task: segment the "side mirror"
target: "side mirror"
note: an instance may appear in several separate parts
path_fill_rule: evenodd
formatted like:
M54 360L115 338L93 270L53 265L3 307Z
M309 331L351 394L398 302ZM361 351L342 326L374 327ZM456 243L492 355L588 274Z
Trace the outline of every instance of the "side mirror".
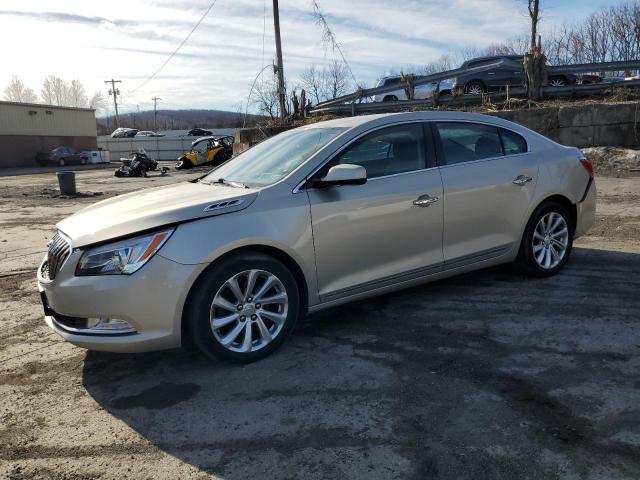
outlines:
M367 182L367 176L366 169L360 165L348 164L341 164L331 167L327 173L327 175L318 182L318 186L356 185L361 185Z

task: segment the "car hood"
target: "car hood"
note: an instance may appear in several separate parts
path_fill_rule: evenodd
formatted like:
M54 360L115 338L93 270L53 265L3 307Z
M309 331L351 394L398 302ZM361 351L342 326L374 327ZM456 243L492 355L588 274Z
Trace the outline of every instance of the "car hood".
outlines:
M83 209L58 223L57 228L70 238L73 248L105 241L147 230L181 222L239 211L249 206L259 194L259 190L237 188L224 185L186 182L170 186L148 189L114 197L100 202Z

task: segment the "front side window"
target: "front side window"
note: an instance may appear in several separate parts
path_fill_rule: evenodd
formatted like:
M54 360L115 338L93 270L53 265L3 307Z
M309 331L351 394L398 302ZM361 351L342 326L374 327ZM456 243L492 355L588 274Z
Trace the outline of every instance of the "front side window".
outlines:
M501 140L496 127L479 124L456 122L451 122L447 123L438 123L437 127L440 137L445 160L447 165L495 157L503 155Z
M249 186L264 186L273 184L282 179L311 157L317 151L347 129L345 128L298 128L279 134L264 141L226 162L202 179L203 182L209 182L221 179L232 182L237 182Z
M500 134L502 139L504 150L505 155L512 155L524 153L527 153L528 149L527 144L524 138L520 135L516 133L509 130L504 129L500 129Z
M384 128L369 134L357 141L340 154L331 165L342 164L352 164L361 165L366 169L368 178L373 178L423 169L426 167L426 162L423 129L421 124L409 124Z

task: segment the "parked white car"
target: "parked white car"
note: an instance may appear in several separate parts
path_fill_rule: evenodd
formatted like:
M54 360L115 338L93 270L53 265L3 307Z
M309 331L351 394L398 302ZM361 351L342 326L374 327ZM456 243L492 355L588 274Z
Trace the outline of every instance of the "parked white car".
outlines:
M139 137L163 137L166 135L158 133L157 133L153 131L140 131L134 136Z
M395 84L399 84L397 90L373 96L373 102L407 100L407 96L404 89L401 84L401 76L388 76L380 79L375 87L387 86ZM416 86L414 94L415 99L426 99L431 98L437 89L439 96L452 94L452 88L453 84L452 80L447 79L439 82L435 82Z

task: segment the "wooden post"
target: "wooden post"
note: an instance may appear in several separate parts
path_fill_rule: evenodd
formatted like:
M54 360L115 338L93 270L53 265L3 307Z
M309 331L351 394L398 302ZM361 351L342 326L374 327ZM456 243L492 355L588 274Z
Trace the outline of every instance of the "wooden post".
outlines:
M276 48L276 69L278 84L278 94L280 110L280 118L284 120L286 113L286 105L283 66L280 34L279 11L278 0L273 0L273 7L274 25Z
M527 84L527 94L530 101L538 101L543 98L542 87L546 82L546 58L542 51L540 37L538 37L537 44L534 45L528 53L524 55L524 61L523 66Z
M415 97L415 75L410 73L408 74L401 73L401 81L405 83L403 87L408 100L413 100Z

